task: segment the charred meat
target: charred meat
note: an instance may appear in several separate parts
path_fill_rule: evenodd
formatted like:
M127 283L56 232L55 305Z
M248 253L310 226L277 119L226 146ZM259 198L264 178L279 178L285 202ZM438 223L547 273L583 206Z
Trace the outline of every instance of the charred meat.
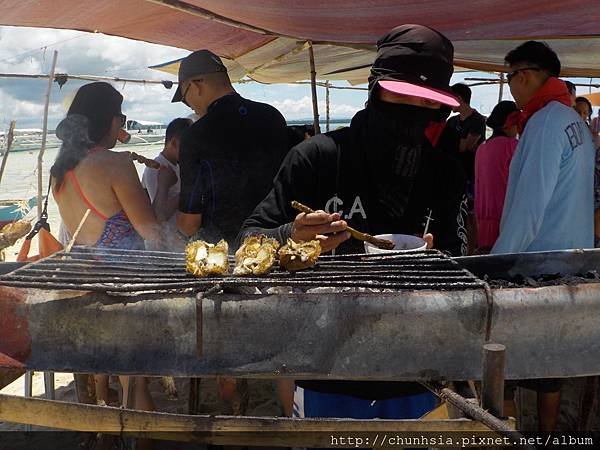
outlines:
M291 239L288 239L286 245L279 250L280 266L289 271L296 271L308 268L314 266L321 252L321 247L319 241L315 240L307 241L302 241L296 242Z
M234 275L262 275L268 273L274 265L277 252L280 245L277 240L261 235L247 237L235 254L236 264L234 271Z

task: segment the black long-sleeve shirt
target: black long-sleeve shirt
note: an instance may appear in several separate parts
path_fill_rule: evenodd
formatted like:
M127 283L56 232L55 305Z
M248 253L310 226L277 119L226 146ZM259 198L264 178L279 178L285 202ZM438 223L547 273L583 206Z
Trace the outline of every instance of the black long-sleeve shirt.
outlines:
M296 200L315 209L322 209L331 213L342 211L342 216L352 227L374 234L391 233L422 234L426 215L431 208L434 220L430 225L436 248L458 255L464 246L463 240L466 236L463 217L460 211L465 189L465 176L458 162L427 145L423 148L421 164L403 217L399 219L390 217L377 199L374 184L377 180L371 180L363 155L357 145L353 142L351 129L347 128L317 136L294 147L287 155L274 181L274 187L245 222L238 240L252 234L264 234L275 238L283 243L291 235L291 225L298 212L291 208L291 201ZM305 381L297 381L301 387L322 392L342 394L374 400L398 397L426 392L424 388L416 383L348 381ZM337 248L338 253L363 253L362 242L350 239Z
M465 189L465 176L459 164L451 158L427 145L423 149L422 160L405 213L402 218L392 218L376 197L377 193L373 187L376 180L371 180L362 157L351 141L351 132L348 128L317 136L294 147L287 155L274 181L274 187L243 224L240 237L260 233L274 237L283 243L290 236L292 223L298 212L291 208L291 201L296 200L316 210L321 209L331 213L342 211L342 217L350 226L372 234L392 233L423 234L425 218L431 209L433 218L429 230L434 236L435 247L454 255L461 255L465 230L460 208ZM338 247L338 253L362 252L362 243L350 240Z

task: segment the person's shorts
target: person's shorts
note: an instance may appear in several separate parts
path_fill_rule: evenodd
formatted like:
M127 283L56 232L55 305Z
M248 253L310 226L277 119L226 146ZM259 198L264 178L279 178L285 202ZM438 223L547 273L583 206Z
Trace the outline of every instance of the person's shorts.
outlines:
M546 378L542 379L537 379L519 380L509 381L505 383L505 399L510 400L514 399L514 392L517 387L533 390L539 394L542 393L552 393L560 391L563 384L563 380L559 378Z

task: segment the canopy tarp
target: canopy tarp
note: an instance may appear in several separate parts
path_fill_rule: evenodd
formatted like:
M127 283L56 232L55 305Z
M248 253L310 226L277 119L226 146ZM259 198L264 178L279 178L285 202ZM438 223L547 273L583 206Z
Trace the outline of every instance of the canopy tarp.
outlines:
M589 100L593 106L600 106L600 92L594 92L596 93L592 93L584 95L582 96Z
M247 76L261 82L288 82L306 79L308 71L308 52L305 42L313 40L318 78L336 80L344 79L353 83L364 82L373 58L374 45L379 37L395 26L405 23L421 23L437 29L447 35L455 44L455 63L459 67L486 71L502 71L504 54L525 39L544 39L558 52L563 64L563 76L600 76L600 8L593 8L590 3L577 0L477 0L464 4L442 0L328 0L246 0L242 1L218 0L3 0L0 24L7 25L75 29L119 36L192 50L208 48L225 59L234 80Z

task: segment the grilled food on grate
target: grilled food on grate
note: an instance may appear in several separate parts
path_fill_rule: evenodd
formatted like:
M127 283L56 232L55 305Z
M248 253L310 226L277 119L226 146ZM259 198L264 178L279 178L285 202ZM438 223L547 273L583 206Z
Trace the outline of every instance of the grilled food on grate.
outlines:
M280 266L289 271L296 271L308 268L314 266L321 252L321 247L319 241L315 240L307 241L302 241L296 242L291 239L288 239L286 245L279 250Z
M196 241L188 244L185 249L186 259L186 270L196 276L203 277L210 275L225 275L228 271L228 245L226 241L221 240L216 244L212 244L202 241Z
M268 273L272 268L276 257L277 251L280 246L279 242L275 239L269 238L263 235L248 236L235 254L236 265L233 272L234 275L262 275Z

